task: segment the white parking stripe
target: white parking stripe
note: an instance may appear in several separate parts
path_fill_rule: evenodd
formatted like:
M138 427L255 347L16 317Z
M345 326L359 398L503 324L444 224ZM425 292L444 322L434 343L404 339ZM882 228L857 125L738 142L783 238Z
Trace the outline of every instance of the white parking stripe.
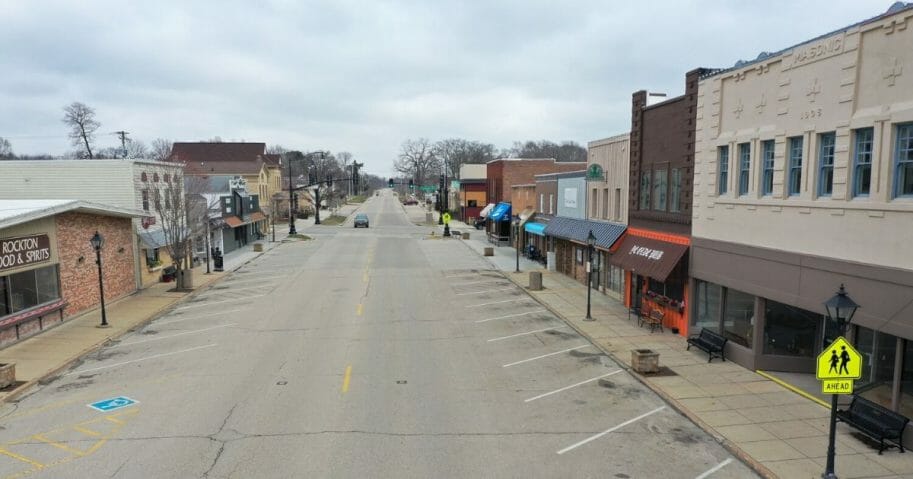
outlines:
M205 293L197 296L209 297L210 296L243 291L261 289L266 288L273 287L273 284L267 284L269 285L251 286L240 288L214 288Z
M230 323L228 324L220 325L193 331L188 331L176 334L148 339L129 343L125 343L114 345L109 348L110 349L121 347L129 346L151 342L190 334L194 334L211 330L235 325L238 323Z
M481 307L490 305L506 303L523 301L528 300L533 300L529 297L524 297L522 298L507 300L492 302L485 303L473 305L465 306L466 308L470 308Z
M235 313L241 311L239 308L238 310L224 311L197 316L194 316L166 321L157 322L151 323L157 326L170 324L189 320L198 319L217 316Z
M521 316L538 313L543 312L548 312L544 309L538 309L540 310L528 311L530 312L519 313L508 315L480 320L474 321L477 323L482 323L490 321L508 318Z
M503 365L501 367L509 367L520 364L540 359L547 357L556 355L583 348L593 346L589 344L586 344L572 348L543 355Z
M495 342L512 338L548 331L565 328L569 327L566 325L564 326L559 326L521 333L496 338L488 339L487 342Z
M557 451L557 454L563 454L580 446L588 443L603 436L639 420L656 413L666 408L666 406L662 406L651 411L624 422L607 430L597 434L577 443Z
M617 370L609 373L568 386L524 400L524 402L529 402L549 396L584 384L591 382L610 376L617 374L624 370Z
M193 305L176 308L175 311L180 311L189 309L193 309L201 307L206 307L230 302L243 301L265 296L265 294L257 295L240 298L228 299L221 301L212 302L208 302L204 304Z
M75 374L79 374L111 368L133 363L163 357L206 348L217 346L217 343L200 346L179 351L159 354L142 358L114 364L93 368L75 371L62 375L67 376Z
M471 295L476 294L482 294L494 292L498 292L514 290L514 288L506 288L502 289L492 289L480 291L471 292L467 292L455 294L455 296Z
M721 469L733 461L733 458L728 458L709 470L698 476L694 479L704 479L708 477L715 472Z
M480 284L499 283L504 283L509 284L509 281L506 279L492 279L494 280L482 281L473 282L455 283L449 284L454 287L458 287L469 286Z

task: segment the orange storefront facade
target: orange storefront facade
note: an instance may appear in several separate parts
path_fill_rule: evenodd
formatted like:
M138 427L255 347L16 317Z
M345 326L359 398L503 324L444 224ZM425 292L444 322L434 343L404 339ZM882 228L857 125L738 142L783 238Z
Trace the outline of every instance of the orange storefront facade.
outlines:
M661 316L662 326L684 336L688 335L688 307L689 300L688 251L690 244L690 237L686 236L638 228L628 228L624 237L610 259L610 263L623 269L625 276L624 304L641 315L648 316L652 313Z

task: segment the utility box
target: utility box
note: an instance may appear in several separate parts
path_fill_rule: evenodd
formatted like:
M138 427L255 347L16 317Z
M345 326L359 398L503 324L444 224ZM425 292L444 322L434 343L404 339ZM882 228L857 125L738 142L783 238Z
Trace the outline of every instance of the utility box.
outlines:
M550 251L546 253L547 265L547 270L550 271L556 271L556 253L552 251Z
M538 291L543 289L542 282L542 273L538 271L529 272L529 285L528 289L531 290Z

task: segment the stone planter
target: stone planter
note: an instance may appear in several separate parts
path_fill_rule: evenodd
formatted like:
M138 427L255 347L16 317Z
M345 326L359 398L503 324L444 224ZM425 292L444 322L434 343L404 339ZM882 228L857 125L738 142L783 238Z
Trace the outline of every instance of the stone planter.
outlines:
M529 272L529 285L528 289L536 291L542 290L542 273L538 271Z
M470 233L466 232L463 232L461 235L461 239L465 240L469 240L470 238Z
M263 252L263 244L261 243L254 243L253 246L253 251L256 252Z
M632 369L637 372L642 374L659 372L659 364L658 360L660 354L649 349L635 349L631 351L632 355L631 359Z
M494 256L494 251L493 247L484 247L484 256L489 257Z
M15 383L15 363L0 363L0 389L4 388Z

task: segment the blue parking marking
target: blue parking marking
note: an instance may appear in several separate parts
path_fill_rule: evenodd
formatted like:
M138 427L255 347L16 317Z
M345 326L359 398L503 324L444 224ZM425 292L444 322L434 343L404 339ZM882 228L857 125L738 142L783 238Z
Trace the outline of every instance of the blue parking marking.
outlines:
M87 406L102 412L106 412L133 405L139 402L133 399L123 396L116 397L99 401L87 405Z

